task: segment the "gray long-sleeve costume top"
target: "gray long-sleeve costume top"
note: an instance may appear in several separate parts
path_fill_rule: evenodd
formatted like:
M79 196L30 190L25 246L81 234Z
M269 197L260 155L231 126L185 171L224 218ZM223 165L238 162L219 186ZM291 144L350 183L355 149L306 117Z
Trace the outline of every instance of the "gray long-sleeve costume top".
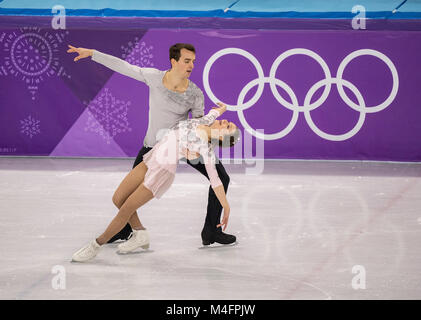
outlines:
M191 112L193 118L202 117L204 114L204 96L202 91L193 82L189 80L189 84L187 89L184 93L180 93L167 89L164 85L162 81L165 74L168 70L159 70L155 68L142 68L138 66L132 65L122 59L94 50L91 59L109 68L114 71L130 77L145 83L150 88L149 97L149 106L148 127L144 142L145 146L152 147L163 137L166 129L170 129L179 122L188 118L188 113Z

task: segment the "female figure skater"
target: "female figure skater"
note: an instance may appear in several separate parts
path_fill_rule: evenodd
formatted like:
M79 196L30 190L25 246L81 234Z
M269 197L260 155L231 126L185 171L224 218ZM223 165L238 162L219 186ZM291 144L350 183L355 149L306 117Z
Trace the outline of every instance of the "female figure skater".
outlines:
M174 180L177 164L181 158L192 160L201 156L207 171L211 185L224 210L224 214L221 223L217 226L226 229L230 213L230 209L222 183L215 168L214 142L218 142L220 146L232 146L238 141L239 131L235 124L226 120L214 120L226 111L226 105L218 102L219 108L214 108L204 117L181 121L170 130L149 152L144 155L142 162L128 173L113 195L113 202L120 210L108 226L104 233L73 254L72 261L83 262L95 258L102 245L106 243L128 222L134 231L131 238L117 247L121 253L128 253L140 247L145 249L149 248L149 237L146 230L141 223L137 214L136 210L155 197L159 199L168 189Z

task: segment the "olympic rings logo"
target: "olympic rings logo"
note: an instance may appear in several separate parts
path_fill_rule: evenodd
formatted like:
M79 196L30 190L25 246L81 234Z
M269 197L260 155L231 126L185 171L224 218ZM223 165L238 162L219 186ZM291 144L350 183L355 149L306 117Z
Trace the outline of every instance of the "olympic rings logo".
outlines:
M370 49L363 49L355 51L345 57L338 68L336 77L332 77L329 68L324 60L315 52L307 49L301 48L290 49L279 55L272 65L270 72L269 77L265 77L262 67L256 58L246 50L235 48L226 48L217 52L210 57L205 66L203 74L203 82L205 90L207 94L213 103L222 101L216 97L212 91L209 84L209 72L214 62L219 58L228 54L238 54L248 59L255 66L258 76L243 87L238 97L236 105L230 105L225 103L230 111L236 111L242 125L249 133L258 138L265 140L274 140L279 139L287 135L295 127L300 112L303 112L307 123L314 132L321 137L327 140L336 141L344 141L354 136L361 128L364 123L365 119L367 113L373 113L382 111L390 105L397 95L399 84L398 74L396 68L391 60L385 55L378 51ZM361 93L355 85L342 78L346 66L354 59L364 55L370 55L378 58L384 62L391 71L393 82L392 90L386 100L375 106L367 107ZM310 88L305 97L303 106L299 105L298 100L293 90L284 82L279 79L275 78L276 71L281 62L290 56L299 54L309 56L319 63L323 70L325 79L319 81ZM313 121L310 112L321 106L326 100L330 92L331 84L336 84L340 96L345 103L360 114L357 124L349 131L343 134L334 135L324 132L317 127ZM260 98L263 92L265 83L269 83L273 95L280 104L293 112L291 120L287 127L276 133L270 134L266 134L257 131L250 126L246 120L243 112L254 105ZM258 85L255 95L248 101L244 103L244 98L251 88ZM311 103L312 98L315 92L324 85L325 89L319 99ZM344 86L351 90L357 99L358 104L353 102L346 94L344 90ZM279 93L276 86L281 87L289 95L291 102L286 101Z

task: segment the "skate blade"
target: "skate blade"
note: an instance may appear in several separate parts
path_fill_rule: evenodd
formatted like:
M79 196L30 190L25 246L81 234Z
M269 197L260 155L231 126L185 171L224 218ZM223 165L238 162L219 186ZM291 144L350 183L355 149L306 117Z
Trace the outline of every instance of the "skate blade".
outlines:
M140 247L128 252L126 252L118 250L117 249L116 254L121 255L142 254L141 253L153 252L153 250L149 250L149 245L145 245L145 246ZM145 249L143 250L139 250L140 248Z
M118 251L115 253L118 255L125 256L134 255L150 253L155 252L152 250L136 250L134 251L128 252L126 253Z
M235 242L230 244L220 244L215 242L215 243L207 245L203 245L197 249L215 249L226 248L233 247L238 245L238 241Z

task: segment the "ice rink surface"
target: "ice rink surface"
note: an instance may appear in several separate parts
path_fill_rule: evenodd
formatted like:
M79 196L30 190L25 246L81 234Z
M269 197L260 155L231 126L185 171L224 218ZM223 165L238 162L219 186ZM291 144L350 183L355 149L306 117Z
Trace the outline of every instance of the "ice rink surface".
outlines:
M186 165L180 165L174 184L161 200L153 200L138 211L141 220L151 233L151 248L126 255L117 254L117 243L105 245L95 259L86 263L71 263L72 254L102 232L117 212L111 200L113 193L132 166L133 159L66 159L44 158L4 158L0 159L0 299L248 299L421 299L421 164L398 163L314 161L269 161L257 164L263 171L244 164L224 164L231 179L228 192L231 214L227 232L237 235L237 244L233 246L202 247L200 234L205 218L209 183L203 176Z

